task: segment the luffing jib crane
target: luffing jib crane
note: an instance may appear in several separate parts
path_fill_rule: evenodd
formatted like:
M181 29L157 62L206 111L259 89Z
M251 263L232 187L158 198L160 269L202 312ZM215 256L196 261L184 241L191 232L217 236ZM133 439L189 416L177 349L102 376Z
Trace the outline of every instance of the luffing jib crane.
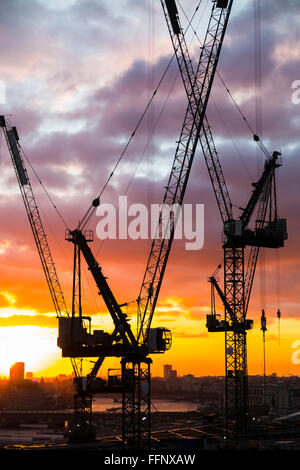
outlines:
M286 219L278 218L275 176L275 170L282 165L278 152L274 152L272 156L266 159L263 173L258 182L253 185L255 188L246 207L238 219L227 220L224 224L224 295L215 278L211 277L212 288L216 288L224 306L225 314L225 319L220 321L213 310L207 317L207 329L212 332L225 332L226 376L226 421L228 434L230 420L235 420L235 437L239 440L246 438L247 434L248 414L247 354L246 337L246 332L253 327L253 321L246 318L257 262L260 247L273 248L279 248L284 246L284 242L287 238ZM245 272L244 250L248 246L252 247L248 259L247 271ZM254 228L249 229L249 223L256 209Z
M174 235L177 214L176 210L168 220L164 220L163 211L160 215L157 230L159 237L153 240L141 288L137 299L138 309L138 332L135 339L133 335L127 319L116 301L98 264L91 253L84 235L79 229L69 232L67 237L82 253L106 305L115 323L115 331L111 334L105 334L101 342L90 345L79 342L67 347L64 339L73 331L72 318L62 322L59 334L59 343L65 356L98 357L91 373L86 379L79 381L78 394L82 398L82 402L95 391L96 376L105 358L109 356L121 357L121 374L123 434L123 441L137 443L150 438L150 371L151 361L149 353L162 353L170 347L171 343L170 331L165 328L150 328L153 318ZM191 94L184 120L163 202L169 206L178 208L182 203L202 127L209 96L230 11L226 2L218 2L213 4L209 28L199 62L199 80L201 84L197 98L192 95L193 85L187 75L184 82L186 88ZM185 60L185 50L180 50L181 60ZM77 319L79 331L84 327ZM195 112L201 107L200 116ZM106 389L100 384L99 391Z
M247 376L246 332L253 327L253 321L246 318L253 281L260 247L280 248L287 237L286 226L286 219L278 219L275 178L275 169L280 166L279 153L274 152L272 157L268 155L263 174L259 181L253 185L255 189L246 207L239 218L233 219L232 205L207 118L204 117L199 139L219 209L224 228L224 294L221 290L214 276L209 277L212 287L212 314L207 316L207 324L209 331L221 331L225 332L226 351L225 355L226 373L226 421L227 435L229 431L229 417L233 418L236 423L235 435L239 439L245 436L248 411ZM189 100L198 96L202 86L201 77L201 68L194 71L193 64L190 58L182 29L180 25L178 11L174 0L166 0L162 2L169 31L183 81L188 77L192 89L186 91ZM215 311L215 289L217 290L225 309L225 319L220 321ZM208 35L214 38L219 35L213 30L219 26L220 22L215 20L211 22L212 27L208 29ZM257 216L254 230L250 230L248 226L253 212L257 206ZM244 250L245 246L251 246L246 273L244 266ZM215 2L216 10L220 4L230 12L232 6L232 2ZM202 107L194 109L194 117L201 116ZM223 23L229 20L224 11ZM221 47L224 34L219 34ZM184 52L185 60L181 58L179 51ZM217 46L214 51L216 56L219 52ZM259 141L259 137L254 135L254 140ZM205 54L204 49L200 54Z
M47 282L51 297L58 319L63 322L70 317L65 299L58 276L57 272L39 210L35 195L34 194L30 179L27 172L25 162L25 155L20 144L18 132L15 126L11 126L6 117L2 115L0 118L0 125L4 133L7 145L16 175L28 218L40 259L45 277ZM75 380L78 380L79 374L79 370L75 359L71 359L72 364L75 376Z

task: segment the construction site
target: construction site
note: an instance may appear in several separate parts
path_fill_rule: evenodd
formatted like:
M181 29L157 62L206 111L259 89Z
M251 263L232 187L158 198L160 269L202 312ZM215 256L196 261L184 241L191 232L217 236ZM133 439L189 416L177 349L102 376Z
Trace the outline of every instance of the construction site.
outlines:
M5 365L14 362L9 377L0 383L0 450L100 450L111 465L115 455L152 455L147 464L175 463L175 458L206 451L300 450L300 393L297 325L297 190L298 176L296 127L297 76L292 75L300 56L299 41L290 46L299 17L295 2L282 9L281 1L239 0L164 0L116 3L115 8L101 0L71 0L51 3L30 0L25 8L23 47L26 55L26 20L42 21L27 33L38 59L27 50L26 65L9 87L10 64L20 60L14 57L13 16L19 12L13 0L3 17L4 31L12 45L3 74L3 93L1 107L2 222L6 229L0 234L1 288L0 296L1 376L7 376ZM168 463L154 456L173 454ZM285 97L285 71L291 81ZM35 370L24 377L24 364ZM16 346L9 350L10 333ZM73 75L67 68L68 60L74 67ZM65 47L65 57L58 54Z

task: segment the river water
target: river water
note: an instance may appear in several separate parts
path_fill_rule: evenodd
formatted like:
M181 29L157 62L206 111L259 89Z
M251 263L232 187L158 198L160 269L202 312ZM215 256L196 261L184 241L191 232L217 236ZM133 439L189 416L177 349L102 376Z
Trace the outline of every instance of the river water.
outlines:
M36 440L39 441L63 440L63 434L55 434L46 429L48 425L40 425L34 425L32 429L21 428L13 429L0 429L0 449L3 444L24 443L32 443ZM152 405L152 411L167 412L181 412L196 411L198 404L185 401L175 401L164 399L166 400L159 399L161 400L153 400ZM97 397L93 402L93 411L103 411L121 413L122 404L121 400L116 401L112 398ZM63 414L63 410L58 411ZM70 410L65 410L69 413L70 413ZM51 412L56 413L56 411L49 411Z
M152 402L152 411L167 412L182 412L195 411L198 405L195 403L184 401L174 401L165 399L165 400L159 399L161 400L153 399ZM118 411L119 407L121 411L122 403L119 399L116 403L113 398L109 398L97 397L93 403L93 411L109 411L111 408L116 409L111 411Z

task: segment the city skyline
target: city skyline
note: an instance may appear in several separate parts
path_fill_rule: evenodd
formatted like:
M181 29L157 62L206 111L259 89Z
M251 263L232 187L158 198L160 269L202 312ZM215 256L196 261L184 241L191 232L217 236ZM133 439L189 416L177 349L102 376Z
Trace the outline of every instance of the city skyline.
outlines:
M18 362L10 365L10 372L12 367L18 364L24 364L24 375L23 380L39 380L43 379L48 380L73 380L74 376L74 370L70 373L60 373L56 375L52 376L45 376L36 374L30 370L27 370L25 362ZM159 374L152 375L153 378L158 378L166 380L171 377L166 375L165 368L171 367L171 372L175 373L173 377L177 379L187 376L192 376L196 378L204 378L209 377L214 378L223 377L225 374L220 374L197 375L193 374L187 370L184 374L179 374L176 368L176 365L172 364L163 364ZM270 371L265 375L268 377L272 377L277 376L278 378L283 377L283 378L292 377L298 377L298 374L287 374L279 375L275 372ZM10 373L7 375L0 375L0 380L11 380ZM249 374L249 376L258 377L264 377L263 373L259 374ZM104 379L107 377L103 376L101 377Z

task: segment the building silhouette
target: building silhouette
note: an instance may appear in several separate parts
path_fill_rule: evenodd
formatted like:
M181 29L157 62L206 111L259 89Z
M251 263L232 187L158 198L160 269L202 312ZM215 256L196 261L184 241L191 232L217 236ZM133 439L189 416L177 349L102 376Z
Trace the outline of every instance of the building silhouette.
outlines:
M164 374L164 379L167 380L169 379L172 369L172 365L167 364L163 366Z
M25 367L25 363L23 362L15 362L10 368L10 381L13 382L20 382L24 381Z
M26 380L28 380L32 381L33 379L33 372L28 371L27 373L26 371Z
M177 371L172 369L172 365L168 364L167 364L163 366L164 368L164 380L166 383L167 389L169 389L176 390L177 388L178 383L177 380Z

